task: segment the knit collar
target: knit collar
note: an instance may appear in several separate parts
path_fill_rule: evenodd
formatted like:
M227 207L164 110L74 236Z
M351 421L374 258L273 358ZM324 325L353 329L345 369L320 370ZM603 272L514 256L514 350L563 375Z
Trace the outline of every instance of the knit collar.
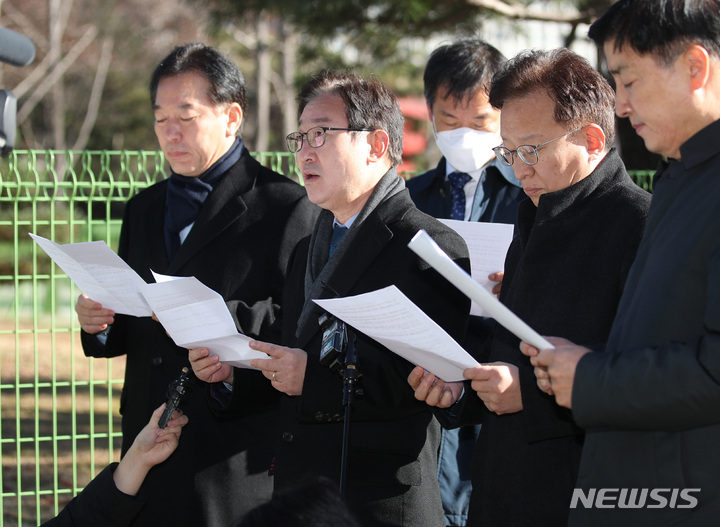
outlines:
M583 206L583 202L589 197L600 195L624 180L629 178L622 161L615 148L612 148L591 174L580 181L564 189L540 195L535 214L535 223L550 221L562 214L566 214ZM521 209L526 211L531 207L536 208L529 199L521 202Z

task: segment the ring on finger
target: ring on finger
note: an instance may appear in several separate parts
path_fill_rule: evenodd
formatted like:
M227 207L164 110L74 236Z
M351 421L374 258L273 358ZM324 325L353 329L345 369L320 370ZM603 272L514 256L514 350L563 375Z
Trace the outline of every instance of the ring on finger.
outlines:
M278 372L273 372L272 377L272 381L275 381L276 379L276 373Z

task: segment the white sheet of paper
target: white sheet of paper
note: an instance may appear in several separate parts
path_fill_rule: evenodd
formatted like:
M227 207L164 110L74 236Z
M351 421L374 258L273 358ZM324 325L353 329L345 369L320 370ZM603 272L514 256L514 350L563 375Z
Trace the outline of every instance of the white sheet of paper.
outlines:
M43 250L89 298L118 313L141 317L151 315L150 308L140 292L140 288L145 284L144 280L131 268L103 241L83 242L61 245L40 236L30 233L31 237Z
M481 305L487 314L522 340L540 349L555 349L552 345L535 331L495 297L476 282L445 253L424 230L419 230L407 246L426 261L450 282L474 301Z
M510 224L481 222L473 222L445 219L441 219L440 221L456 231L464 240L468 247L471 263L471 277L490 293L496 284L488 279L489 274L503 270L507 252L513 238L514 226ZM477 302L472 301L470 314L477 316L489 316Z
M152 272L158 283L144 285L141 292L154 313L176 345L190 349L201 347L207 347L211 354L217 354L221 361L240 367L253 369L249 362L255 358L269 358L266 354L250 348L248 344L252 339L238 332L225 302L219 294L206 286L194 277L171 277Z
M419 366L448 382L463 380L462 373L464 369L477 366L478 362L471 356L449 335L399 290L394 285L368 293L350 297L330 299L314 299L315 303L356 329L374 339L392 351L414 364Z

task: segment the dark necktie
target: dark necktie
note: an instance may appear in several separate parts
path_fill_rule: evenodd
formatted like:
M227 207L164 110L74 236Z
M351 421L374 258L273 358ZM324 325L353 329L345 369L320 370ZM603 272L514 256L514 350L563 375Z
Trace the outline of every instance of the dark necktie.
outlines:
M335 223L333 226L333 231L330 246L329 257L331 256L342 238L348 230L348 228Z
M463 220L465 216L465 211L466 201L464 188L465 184L472 178L467 173L459 172L452 172L448 177L452 186L452 198L451 219L458 220Z

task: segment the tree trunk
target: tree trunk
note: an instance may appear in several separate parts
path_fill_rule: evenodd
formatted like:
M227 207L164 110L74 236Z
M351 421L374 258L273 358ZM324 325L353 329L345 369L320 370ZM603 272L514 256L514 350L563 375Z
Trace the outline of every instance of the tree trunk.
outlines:
M269 144L270 114L270 85L271 69L270 28L266 14L261 14L258 19L257 28L257 45L256 49L257 71L257 132L255 140L254 150L259 151L267 151Z
M297 129L297 110L295 98L295 77L297 69L297 50L299 43L299 36L295 31L293 27L285 22L281 23L283 44L282 42L283 55L282 83L285 89L281 100L281 104L283 115L283 123L284 133L287 134Z

